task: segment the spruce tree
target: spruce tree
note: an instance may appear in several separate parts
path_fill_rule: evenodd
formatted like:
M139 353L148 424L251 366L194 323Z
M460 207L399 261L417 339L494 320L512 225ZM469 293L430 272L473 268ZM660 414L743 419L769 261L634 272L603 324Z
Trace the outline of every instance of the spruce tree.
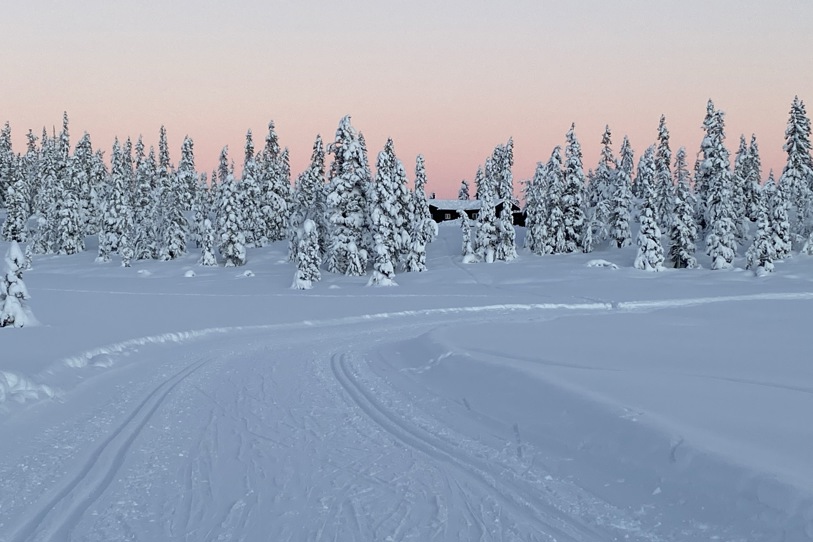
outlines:
M634 155L628 139L624 136L620 153L620 159L616 167L612 180L612 203L609 218L609 236L615 246L621 248L632 245L632 236L630 226L632 202L632 173L634 165Z
M388 139L383 150L379 153L376 168L376 175L371 196L370 219L373 229L373 275L370 281L370 285L392 285L395 272L394 263L399 253L400 245L398 226L398 202L395 194L396 176L396 160L392 140Z
M583 203L584 176L581 147L575 134L575 124L573 124L567 134L566 161L564 175L564 188L561 199L561 207L564 219L565 252L574 252L582 250L584 246L585 215L582 207Z
M126 238L128 249L131 244L133 229L133 216L131 204L131 196L128 184L129 176L126 170L126 164L123 151L117 138L113 146L113 152L111 158L111 172L103 212L99 234L97 262L108 262L112 253L119 253L122 237Z
M0 131L0 208L4 208L8 206L8 195L10 187L14 181L14 176L13 171L15 163L11 137L11 128L8 120Z
M296 252L298 249L299 229L306 219L312 219L316 227L316 233L320 249L320 254L324 254L327 234L325 191L325 171L323 141L318 134L314 143L309 166L298 178L295 188L290 216L289 229L290 242L289 249L291 261L297 262Z
M609 237L614 193L614 185L616 173L616 162L611 147L612 143L610 126L606 126L601 140L602 148L600 160L594 174L590 176L586 191L586 202L590 215L589 222L590 234L589 239L594 243L601 243Z
M6 192L6 197L5 202L7 210L7 215L2 230L2 238L8 241L25 242L27 234L28 208L27 196L28 190L28 178L25 173L24 164L22 157L16 157L18 165L12 169L11 181Z
M773 262L776 257L776 251L774 243L772 239L772 228L767 199L766 195L762 194L758 201L758 209L757 230L752 244L749 248L746 254L746 269L752 269L757 276L763 276L774 271L774 266Z
M752 221L758 220L758 207L762 182L761 161L756 136L752 134L748 149L747 160L747 171L744 188L746 204L746 216Z
M546 177L545 164L538 162L532 179L525 184L525 221L526 233L524 243L524 247L534 254L540 255L545 253L545 240L547 236L547 218L548 214L546 203Z
M672 212L670 236L670 258L675 268L694 268L698 266L695 256L697 236L697 227L695 221L695 202L690 185L691 180L687 165L685 148L681 147L676 155L674 169L675 184L674 205Z
M658 130L658 141L655 159L655 165L656 171L655 175L656 209L656 219L661 231L668 231L671 225L670 220L674 204L674 187L672 183L672 174L670 169L672 154L669 142L670 136L666 124L665 116L661 115Z
M477 225L475 250L480 262L492 263L496 260L497 246L500 234L495 213L494 197L496 193L496 178L494 174L494 164L492 158L487 158L478 193L481 204L477 219Z
M288 233L289 208L291 201L290 170L287 149L281 149L273 120L270 121L264 147L257 161L262 197L260 212L262 217L259 238L262 244L285 239Z
M364 152L357 131L352 126L348 115L340 121L335 140L329 147L329 151L334 157L326 202L330 230L326 266L328 271L351 276L364 276L368 254L364 246L363 233L367 211L367 189L368 179Z
M246 256L245 239L243 231L243 218L237 186L232 172L228 165L228 148L224 147L221 152L219 170L220 184L218 211L218 232L217 236L219 251L225 262L226 267L243 266L246 262Z
M777 261L791 257L792 243L791 227L788 210L789 205L788 198L781 185L777 185L773 172L771 169L768 179L762 189L770 215L771 236Z
M158 223L160 208L158 177L158 168L154 149L150 147L148 155L144 158L144 147L140 136L136 144L136 169L135 176L136 190L134 194L133 209L134 222L139 226L134 239L135 259L154 259L159 257L159 227Z
M546 175L548 219L546 228L547 236L543 243L545 254L554 254L570 252L568 242L568 227L563 207L563 200L565 187L564 174L562 168L561 147L556 146L553 150L545 169Z
M640 227L637 238L638 251L634 263L634 268L649 271L659 271L663 270L664 255L661 240L661 232L657 222L656 215L657 195L655 189L656 168L655 147L649 147L640 159L636 179L641 196L639 212Z
M707 184L706 203L707 207L706 218L710 231L706 238L706 252L712 259L711 270L730 269L737 250L735 231L735 210L732 197L732 184L729 155L724 145L724 112L715 110L707 131L707 137L704 142L707 158L702 167L703 174Z
M513 176L511 171L513 164L513 140L509 139L507 145L496 147L494 154L494 163L497 168L494 172L497 176L497 184L499 188L499 199L502 205L497 225L498 231L498 237L495 254L495 259L503 261L511 261L517 257L515 234L513 222Z
M792 232L796 243L803 243L811 232L809 221L813 199L811 195L811 184L813 177L813 168L811 164L810 121L807 116L804 104L797 96L792 102L789 119L785 133L785 143L783 149L787 154L787 161L779 182L781 188L788 198L790 204Z
M748 196L750 171L751 166L750 159L749 148L744 135L741 134L738 149L735 155L734 166L732 177L732 192L731 196L734 209L734 215L735 233L738 244L745 243L748 233L748 211L749 203L747 199Z
M703 128L705 135L701 143L701 147L695 165L694 180L695 178L695 193L697 201L697 222L702 230L706 230L709 226L708 217L708 193L710 185L709 178L712 165L712 161L714 141L714 134L712 133L715 129L717 113L713 103L710 98L707 103L706 115L703 124Z
M458 193L458 200L469 200L470 198L469 186L467 180L463 179L460 186Z
M306 218L299 229L299 234L297 242L296 258L297 269L292 287L296 289L304 290L313 288L313 283L320 281L321 276L320 270L321 262L321 253L319 245L319 235L317 226L315 222L309 218Z
M434 240L438 233L437 225L431 215L425 191L426 181L427 183L424 156L418 155L416 162L416 170L414 194L414 218L412 222L411 245L404 264L405 272L421 272L426 270L426 249L428 244Z
M467 214L463 211L458 211L458 214L461 221L462 239L462 248L461 252L463 257L462 263L473 263L477 262L477 257L474 251L472 241L471 226Z
M27 302L30 296L21 276L26 265L24 256L17 242L13 240L5 257L6 272L0 279L0 327L12 327L21 328L36 322L27 307Z
M246 132L244 151L244 161L241 181L237 187L244 218L244 233L247 247L262 247L268 240L265 221L262 212L262 193L258 169L255 159L255 155L251 129Z

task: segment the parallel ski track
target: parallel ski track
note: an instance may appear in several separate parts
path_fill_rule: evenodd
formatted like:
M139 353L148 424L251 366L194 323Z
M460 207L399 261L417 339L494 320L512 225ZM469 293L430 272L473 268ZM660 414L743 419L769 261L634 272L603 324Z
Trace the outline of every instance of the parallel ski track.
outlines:
M480 486L489 494L500 500L505 507L513 510L530 523L537 526L538 534L546 536L552 541L589 541L601 539L606 533L597 532L588 525L578 521L554 507L541 501L538 496L529 495L529 488L523 486L514 473L504 471L499 479L489 473L489 465L477 458L465 455L453 445L434 436L409 423L385 407L353 377L346 354L335 354L331 360L331 369L337 381L362 412L390 435L405 445L451 467L468 480Z
M10 536L1 539L9 542L42 541L62 542L70 539L70 530L87 510L105 491L124 462L130 447L145 426L170 393L185 379L211 360L203 359L191 363L155 387L146 397L89 456L82 467L58 489L36 506L36 512L23 520L22 525L12 530Z

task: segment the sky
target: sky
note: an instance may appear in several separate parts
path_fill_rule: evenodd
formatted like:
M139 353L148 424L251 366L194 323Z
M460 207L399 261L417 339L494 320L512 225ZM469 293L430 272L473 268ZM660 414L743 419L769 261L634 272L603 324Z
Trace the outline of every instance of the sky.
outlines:
M194 138L198 170L213 170L221 147L228 145L239 170L246 130L261 143L269 120L274 120L282 145L289 148L294 177L306 167L316 134L332 141L339 119L346 114L366 138L372 162L390 136L409 173L419 152L425 155L430 190L440 197L455 197L462 178L470 180L493 148L513 136L515 147L514 183L532 176L537 161L546 161L555 145L563 145L572 122L582 145L586 170L597 165L604 125L611 126L615 151L626 133L638 157L656 139L659 116L666 115L673 151L683 145L693 158L701 141L707 99L726 112L727 145L734 154L740 134L757 135L765 171L784 167L783 136L793 96L813 102L813 3L809 0L581 0L577 2L450 0L345 0L341 2L302 0L189 0L124 2L40 0L5 4L0 29L4 50L0 60L0 121L11 122L15 150L23 150L26 130L61 125L62 111L69 112L73 142L86 130L97 148L110 149L114 138L143 135L146 145L157 145L160 125L166 125L173 160L177 164L184 135Z

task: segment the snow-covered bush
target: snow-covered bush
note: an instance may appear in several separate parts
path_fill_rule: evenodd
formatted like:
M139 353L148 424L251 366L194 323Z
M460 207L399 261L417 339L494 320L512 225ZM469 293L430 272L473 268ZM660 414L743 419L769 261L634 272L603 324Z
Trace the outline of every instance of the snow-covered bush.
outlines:
M6 271L0 282L0 327L25 327L36 322L26 305L26 302L30 297L22 278L22 272L25 266L25 258L17 242L13 241L5 257Z

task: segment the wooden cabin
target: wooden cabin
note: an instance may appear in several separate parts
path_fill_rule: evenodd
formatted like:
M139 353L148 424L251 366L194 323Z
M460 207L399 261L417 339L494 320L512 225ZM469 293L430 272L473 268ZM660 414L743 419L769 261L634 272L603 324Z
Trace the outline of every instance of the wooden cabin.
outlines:
M459 216L459 212L465 212L470 220L475 220L479 213L482 203L480 200L460 200L454 199L450 200L434 199L429 199L428 202L430 212L433 219L438 223L449 220L456 220ZM511 203L514 226L525 226L525 215L516 203ZM495 212L498 217L502 211L504 203L501 199L495 206Z

